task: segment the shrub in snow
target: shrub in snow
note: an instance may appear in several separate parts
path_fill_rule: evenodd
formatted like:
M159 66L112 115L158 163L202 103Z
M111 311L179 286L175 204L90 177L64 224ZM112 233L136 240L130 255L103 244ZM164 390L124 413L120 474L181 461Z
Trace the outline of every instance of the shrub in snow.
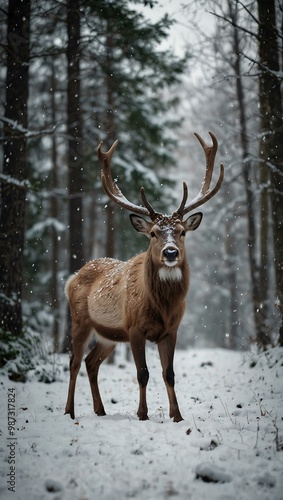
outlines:
M2 372L7 374L10 380L17 382L25 382L34 378L40 382L48 383L55 382L61 372L56 361L55 357L50 355L46 346L38 334L29 329L24 332L23 337L17 337L7 333L1 334L0 347L0 368Z

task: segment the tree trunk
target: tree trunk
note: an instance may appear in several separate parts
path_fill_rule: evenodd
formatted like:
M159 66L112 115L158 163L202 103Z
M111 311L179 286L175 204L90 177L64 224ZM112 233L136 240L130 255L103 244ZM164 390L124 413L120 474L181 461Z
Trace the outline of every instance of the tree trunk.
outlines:
M109 201L107 204L106 213L106 241L105 256L108 257L114 258L115 256L115 211L114 213L115 207L113 203Z
M59 304L58 297L58 253L59 249L58 240L58 235L56 227L52 224L52 229L51 242L52 246L51 269L51 302L53 314L53 346L54 352L57 352L59 348L59 312L58 308ZM58 173L57 152L56 137L53 133L52 140L52 149L51 153L52 165L52 177L51 188L54 194L51 198L51 205L50 209L52 220L58 220L59 213L58 206L58 200L55 191L58 186ZM54 65L52 65L51 100L52 123L56 124L56 105L55 101L56 89L56 79L54 69Z
M4 133L5 139L3 149L4 156L3 169L3 177L6 177L1 186L0 246L0 277L2 284L0 303L0 328L3 332L9 332L17 336L22 334L22 264L24 245L25 223L26 193L23 182L27 179L27 147L25 133L28 123L28 117L27 102L28 98L29 44L30 22L30 0L20 2L16 0L10 0L8 7L7 45L7 71Z
M106 48L106 65L107 71L106 80L107 102L107 108L105 120L105 127L108 136L107 140L110 147L117 137L116 136L116 131L114 113L115 104L114 103L114 98L115 90L113 87L113 79L112 75L115 71L113 64L115 45L113 37L113 29L111 21L109 19L107 25ZM106 213L106 257L115 257L115 239L116 234L115 213L116 208L113 203L109 200L107 204Z
M279 36L282 40L282 31L279 35L276 24L276 9L274 0L257 0L259 23L258 35L259 51L259 64L260 74L259 79L261 127L261 145L260 149L262 162L269 171L271 204L272 210L275 263L276 292L279 309L281 316L281 324L279 330L279 343L283 346L283 240L283 143L282 139L283 121L282 96L279 57Z
M238 327L239 323L238 312L238 304L237 281L237 276L236 263L237 255L236 251L237 245L236 238L234 232L233 225L230 219L226 224L226 238L225 247L227 259L226 258L227 272L227 282L229 283L230 293L230 298L229 302L230 308L230 328L229 337L227 340L226 345L231 349L238 349Z
M115 48L115 43L113 37L113 30L111 20L108 20L107 26L106 47L106 61L107 73L106 77L107 99L106 129L108 136L109 146L111 146L115 139L116 129L114 115L114 98L115 90L113 87L113 80L112 73L114 73L113 60L113 52ZM116 208L114 203L109 200L107 204L106 213L106 256L113 258L115 257L115 247L116 233L115 212ZM108 364L114 364L115 360L115 350L108 356L107 360Z
M84 262L83 253L83 221L82 206L83 176L82 172L83 162L81 147L82 141L82 120L80 104L80 13L80 2L77 0L67 0L67 19L68 41L67 53L68 67L68 78L67 101L68 112L67 121L67 132L69 137L68 146L69 191L70 198L69 211L70 246L69 263L69 270L71 274L80 269Z
M80 98L81 94L80 87L80 4L78 0L67 0L67 20L68 42L67 50L68 72L67 107L67 131L69 139L68 146L69 197L70 195L69 210L69 273L72 274L81 268L84 263L83 244L83 222L82 203L83 181L83 160L81 147L82 141L82 114L80 106ZM71 327L69 314L68 313L67 328L63 346L63 352L70 351L71 347Z

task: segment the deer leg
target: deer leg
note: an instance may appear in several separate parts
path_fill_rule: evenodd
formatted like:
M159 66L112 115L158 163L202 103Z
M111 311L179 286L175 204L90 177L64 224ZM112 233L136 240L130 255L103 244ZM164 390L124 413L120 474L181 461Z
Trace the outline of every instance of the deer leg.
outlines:
M74 407L74 398L76 382L77 376L81 365L81 361L84 353L84 347L78 350L74 350L71 356L70 361L70 378L67 401L65 409L65 414L70 414L70 416L73 420L75 418Z
M137 372L137 378L139 385L139 405L138 409L137 414L140 420L148 420L148 409L146 399L146 389L149 377L149 372L146 364L145 351L145 340L144 336L135 333L132 337L130 335L130 342L133 355L136 366Z
M169 412L170 418L173 418L174 423L183 420L183 419L180 413L178 404L174 388L175 378L173 367L173 363L174 353L176 342L176 334L169 334L161 340L158 346L159 354L163 371L163 377L166 387L168 395L169 403Z
M107 345L97 342L95 346L88 355L85 360L86 366L87 371L90 383L93 401L93 405L94 411L98 416L102 416L106 415L103 404L101 398L98 386L98 373L100 365L115 348L115 344L110 345L110 344Z
M73 346L72 353L70 360L70 378L67 401L65 409L65 414L69 414L73 420L75 418L74 407L74 399L76 382L78 373L80 369L82 359L91 334L90 329L81 327L75 323L72 323L72 342Z

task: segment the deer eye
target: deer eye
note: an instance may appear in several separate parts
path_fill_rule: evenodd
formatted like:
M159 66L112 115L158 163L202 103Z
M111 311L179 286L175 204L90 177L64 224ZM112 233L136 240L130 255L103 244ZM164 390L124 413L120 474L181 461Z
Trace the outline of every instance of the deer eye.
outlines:
M150 234L150 235L153 239L155 237L156 239L156 235L154 231L153 230Z
M185 236L186 235L186 231L184 229L181 233L181 236Z

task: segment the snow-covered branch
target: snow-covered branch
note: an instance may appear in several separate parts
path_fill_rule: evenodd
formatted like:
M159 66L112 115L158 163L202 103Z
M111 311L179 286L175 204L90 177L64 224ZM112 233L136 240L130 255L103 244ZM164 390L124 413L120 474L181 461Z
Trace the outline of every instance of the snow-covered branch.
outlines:
M53 125L49 128L45 128L37 130L31 130L22 126L21 124L14 120L12 120L3 116L0 116L0 120L5 124L10 126L13 131L18 132L19 135L13 134L13 139L24 139L23 138L29 139L44 135L52 135L59 126L59 123ZM11 138L11 136L5 136L0 139L1 142L5 142Z

